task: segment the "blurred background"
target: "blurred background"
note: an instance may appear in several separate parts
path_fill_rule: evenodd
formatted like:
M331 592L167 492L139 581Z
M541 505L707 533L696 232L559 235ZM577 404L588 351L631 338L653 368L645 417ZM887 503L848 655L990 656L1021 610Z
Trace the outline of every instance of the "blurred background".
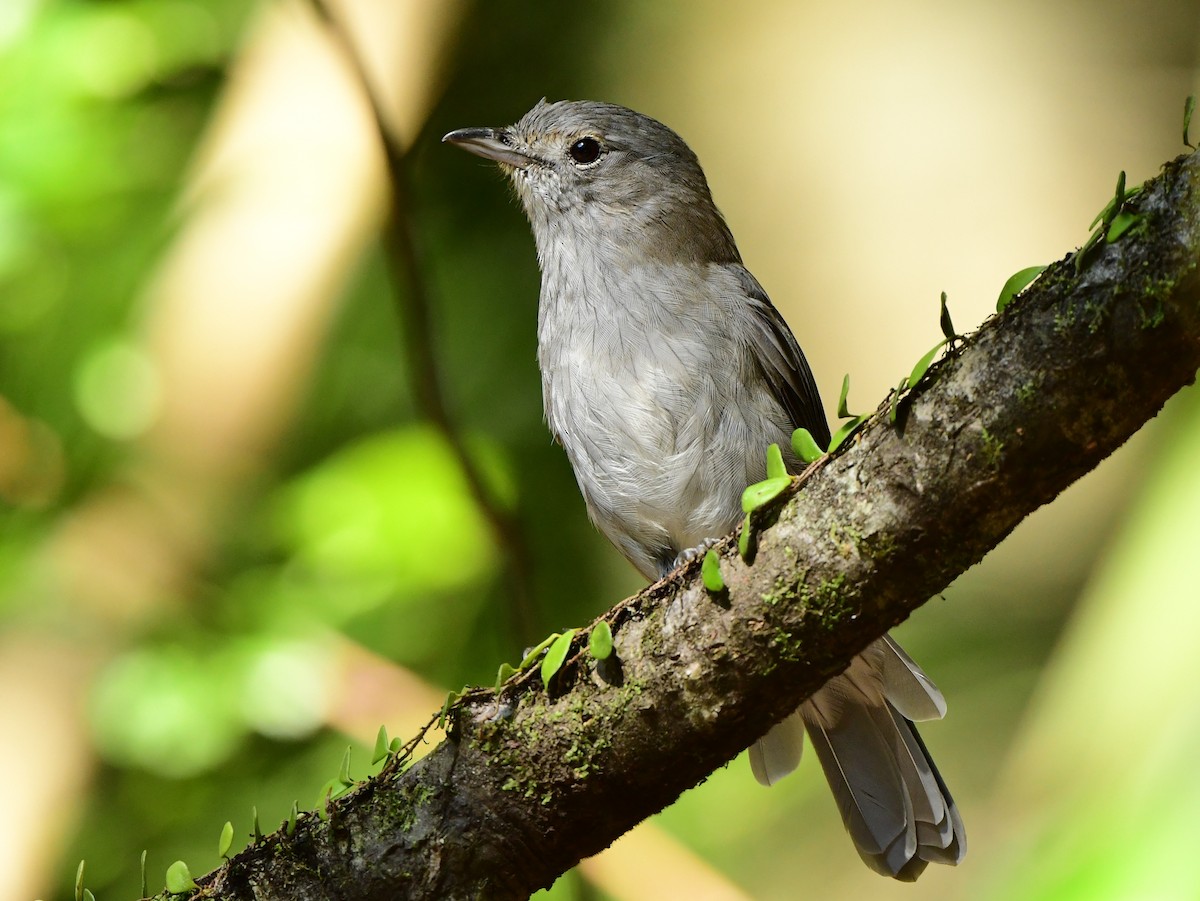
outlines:
M198 874L216 867L220 826L230 819L243 846L256 808L265 832L278 827L294 801L309 809L351 745L353 776L365 777L377 726L407 739L453 687L493 681L497 665L550 631L581 624L642 584L588 523L567 463L544 430L534 352L538 273L529 231L498 170L438 142L452 127L511 123L540 97L610 99L661 118L696 149L746 259L804 345L828 404L849 371L853 410L870 410L938 337L938 293L946 290L960 332L986 319L1007 276L1078 247L1123 169L1136 184L1180 151L1183 98L1198 87L1200 4L1193 0L794 2L471 3L466 0L328 0L335 29L305 0L5 0L0 6L0 770L6 777L0 832L0 899L68 899L79 859L100 901L136 897L143 848L152 892L177 858ZM1200 723L1196 541L1200 533L1200 397L1188 390L1101 468L1023 524L1002 546L897 631L949 698L950 716L923 731L963 811L972 848L961 868L931 867L914 888L881 880L857 861L814 760L770 792L756 786L742 757L552 888L553 899L783 898L1168 899L1199 896ZM406 154L397 208L360 69Z

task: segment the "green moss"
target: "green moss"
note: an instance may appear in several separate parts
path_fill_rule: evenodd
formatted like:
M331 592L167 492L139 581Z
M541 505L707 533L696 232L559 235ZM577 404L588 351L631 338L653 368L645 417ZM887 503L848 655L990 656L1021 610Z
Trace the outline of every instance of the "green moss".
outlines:
M1074 326L1076 319L1076 312L1073 307L1068 306L1055 312L1053 320L1054 333L1059 336L1068 331Z
M893 556L897 551L897 543L894 535L887 532L883 532L875 534L868 544L871 558L877 561L883 561Z
M984 461L990 468L998 468L1003 458L1004 443L995 436L990 433L986 428L982 428L982 441L981 450Z
M398 829L403 832L410 831L415 825L422 809L428 806L437 794L436 788L425 783L417 782L410 791L393 794L385 792L376 796L382 799L395 797L398 809L396 817Z
M777 629L771 640L772 653L763 670L763 675L768 675L776 668L779 661L785 661L795 663L805 658L803 642L796 639L782 629Z
M489 759L491 767L504 774L501 789L544 804L553 803L555 787L563 782L563 772L545 771L545 760L559 760L576 781L589 778L594 772L591 760L611 746L610 731L623 712L642 694L643 684L638 680L629 680L624 685L607 687L603 692L603 707L598 708L591 693L584 687L549 705L538 695L516 721L501 721L481 725L473 737L476 745ZM540 770L531 769L529 763L530 749L536 749Z
M1027 404L1034 400L1040 387L1041 380L1041 376L1039 375L1034 378L1027 381L1018 387L1015 393L1018 400L1023 404Z
M843 589L846 579L845 574L839 574L833 578L822 580L816 587L802 586L800 596L807 608L821 616L827 627L832 628L834 624L848 609Z
M1094 334L1099 330L1108 312L1106 305L1101 302L1092 300L1089 300L1084 303L1082 308L1083 318L1086 322L1089 333Z
M835 524L830 525L829 534L830 540L837 548L842 557L850 557L852 552L859 551L863 538L862 532L852 526Z

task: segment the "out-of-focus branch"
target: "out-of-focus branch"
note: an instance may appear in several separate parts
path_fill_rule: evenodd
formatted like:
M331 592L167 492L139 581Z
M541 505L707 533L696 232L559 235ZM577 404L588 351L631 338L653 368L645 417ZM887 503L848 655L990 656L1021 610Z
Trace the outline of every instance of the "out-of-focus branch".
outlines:
M745 562L727 539L719 546L726 591L708 594L694 566L616 606L604 616L614 632L615 658L601 664L587 656L582 636L547 690L531 672L509 681L499 692L473 691L455 709L449 737L407 771L401 759L318 816L304 816L290 836L278 832L249 848L204 882L200 897L228 899L522 898L674 800L780 720L866 646L977 561L1026 517L1104 459L1195 377L1200 356L1200 155L1170 163L1134 202L1139 223L1114 244L1101 243L1078 271L1071 258L1053 266L1005 313L989 321L901 402L894 425L884 407L858 437L787 499L756 515L757 552Z
M509 573L505 583L509 591L511 626L519 643L532 643L537 636L538 620L533 593L529 554L519 524L495 495L469 451L460 430L449 411L436 353L436 342L430 315L431 305L414 225L404 146L388 122L371 77L344 24L324 0L311 0L312 6L358 76L372 111L387 165L392 200L382 235L383 254L392 278L397 311L403 326L406 360L418 410L444 435L462 470L475 501L488 522Z

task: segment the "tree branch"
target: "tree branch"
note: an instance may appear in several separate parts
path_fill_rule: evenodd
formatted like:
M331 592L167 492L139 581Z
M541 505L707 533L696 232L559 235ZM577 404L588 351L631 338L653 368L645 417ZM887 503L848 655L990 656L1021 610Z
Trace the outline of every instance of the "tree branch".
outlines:
M718 546L727 592L706 593L694 565L605 613L615 636L615 658L598 665L582 648L583 637L546 692L534 672L515 677L497 694L479 689L462 700L448 738L410 769L393 759L380 775L328 806L327 820L305 815L289 838L280 832L255 844L203 882L205 899L523 898L673 800L760 736L871 642L978 560L1029 514L1097 465L1193 379L1200 363L1200 155L1177 159L1132 203L1142 222L1114 244L1098 244L1078 273L1071 257L1053 266L1018 300L969 338L901 402L893 425L885 404L862 432L785 499L756 515L757 555L747 565L728 539Z

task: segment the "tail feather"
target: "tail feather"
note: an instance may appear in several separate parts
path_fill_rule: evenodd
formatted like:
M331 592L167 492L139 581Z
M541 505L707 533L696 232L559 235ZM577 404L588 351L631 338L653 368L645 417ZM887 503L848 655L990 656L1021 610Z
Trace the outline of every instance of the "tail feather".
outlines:
M886 710L868 705L850 680L838 676L802 706L801 710L816 754L822 765L844 823L861 857L873 869L885 875L895 875L914 857L917 847L914 812L889 733L895 730L880 722L880 714L887 716Z
M749 758L754 778L764 786L772 785L797 768L802 755L804 736L804 723L798 712L792 714L779 723L749 749Z
M965 831L956 806L914 726L911 714L927 719L944 714L944 700L930 680L889 637L873 644L842 674L832 679L800 707L799 711L832 790L845 826L865 863L879 873L906 881L914 880L929 862L956 865L966 853Z
M888 634L871 646L867 653L875 652L879 654L879 670L885 695L894 708L907 719L914 722L919 722L943 718L946 712L946 703L942 694L919 666Z

